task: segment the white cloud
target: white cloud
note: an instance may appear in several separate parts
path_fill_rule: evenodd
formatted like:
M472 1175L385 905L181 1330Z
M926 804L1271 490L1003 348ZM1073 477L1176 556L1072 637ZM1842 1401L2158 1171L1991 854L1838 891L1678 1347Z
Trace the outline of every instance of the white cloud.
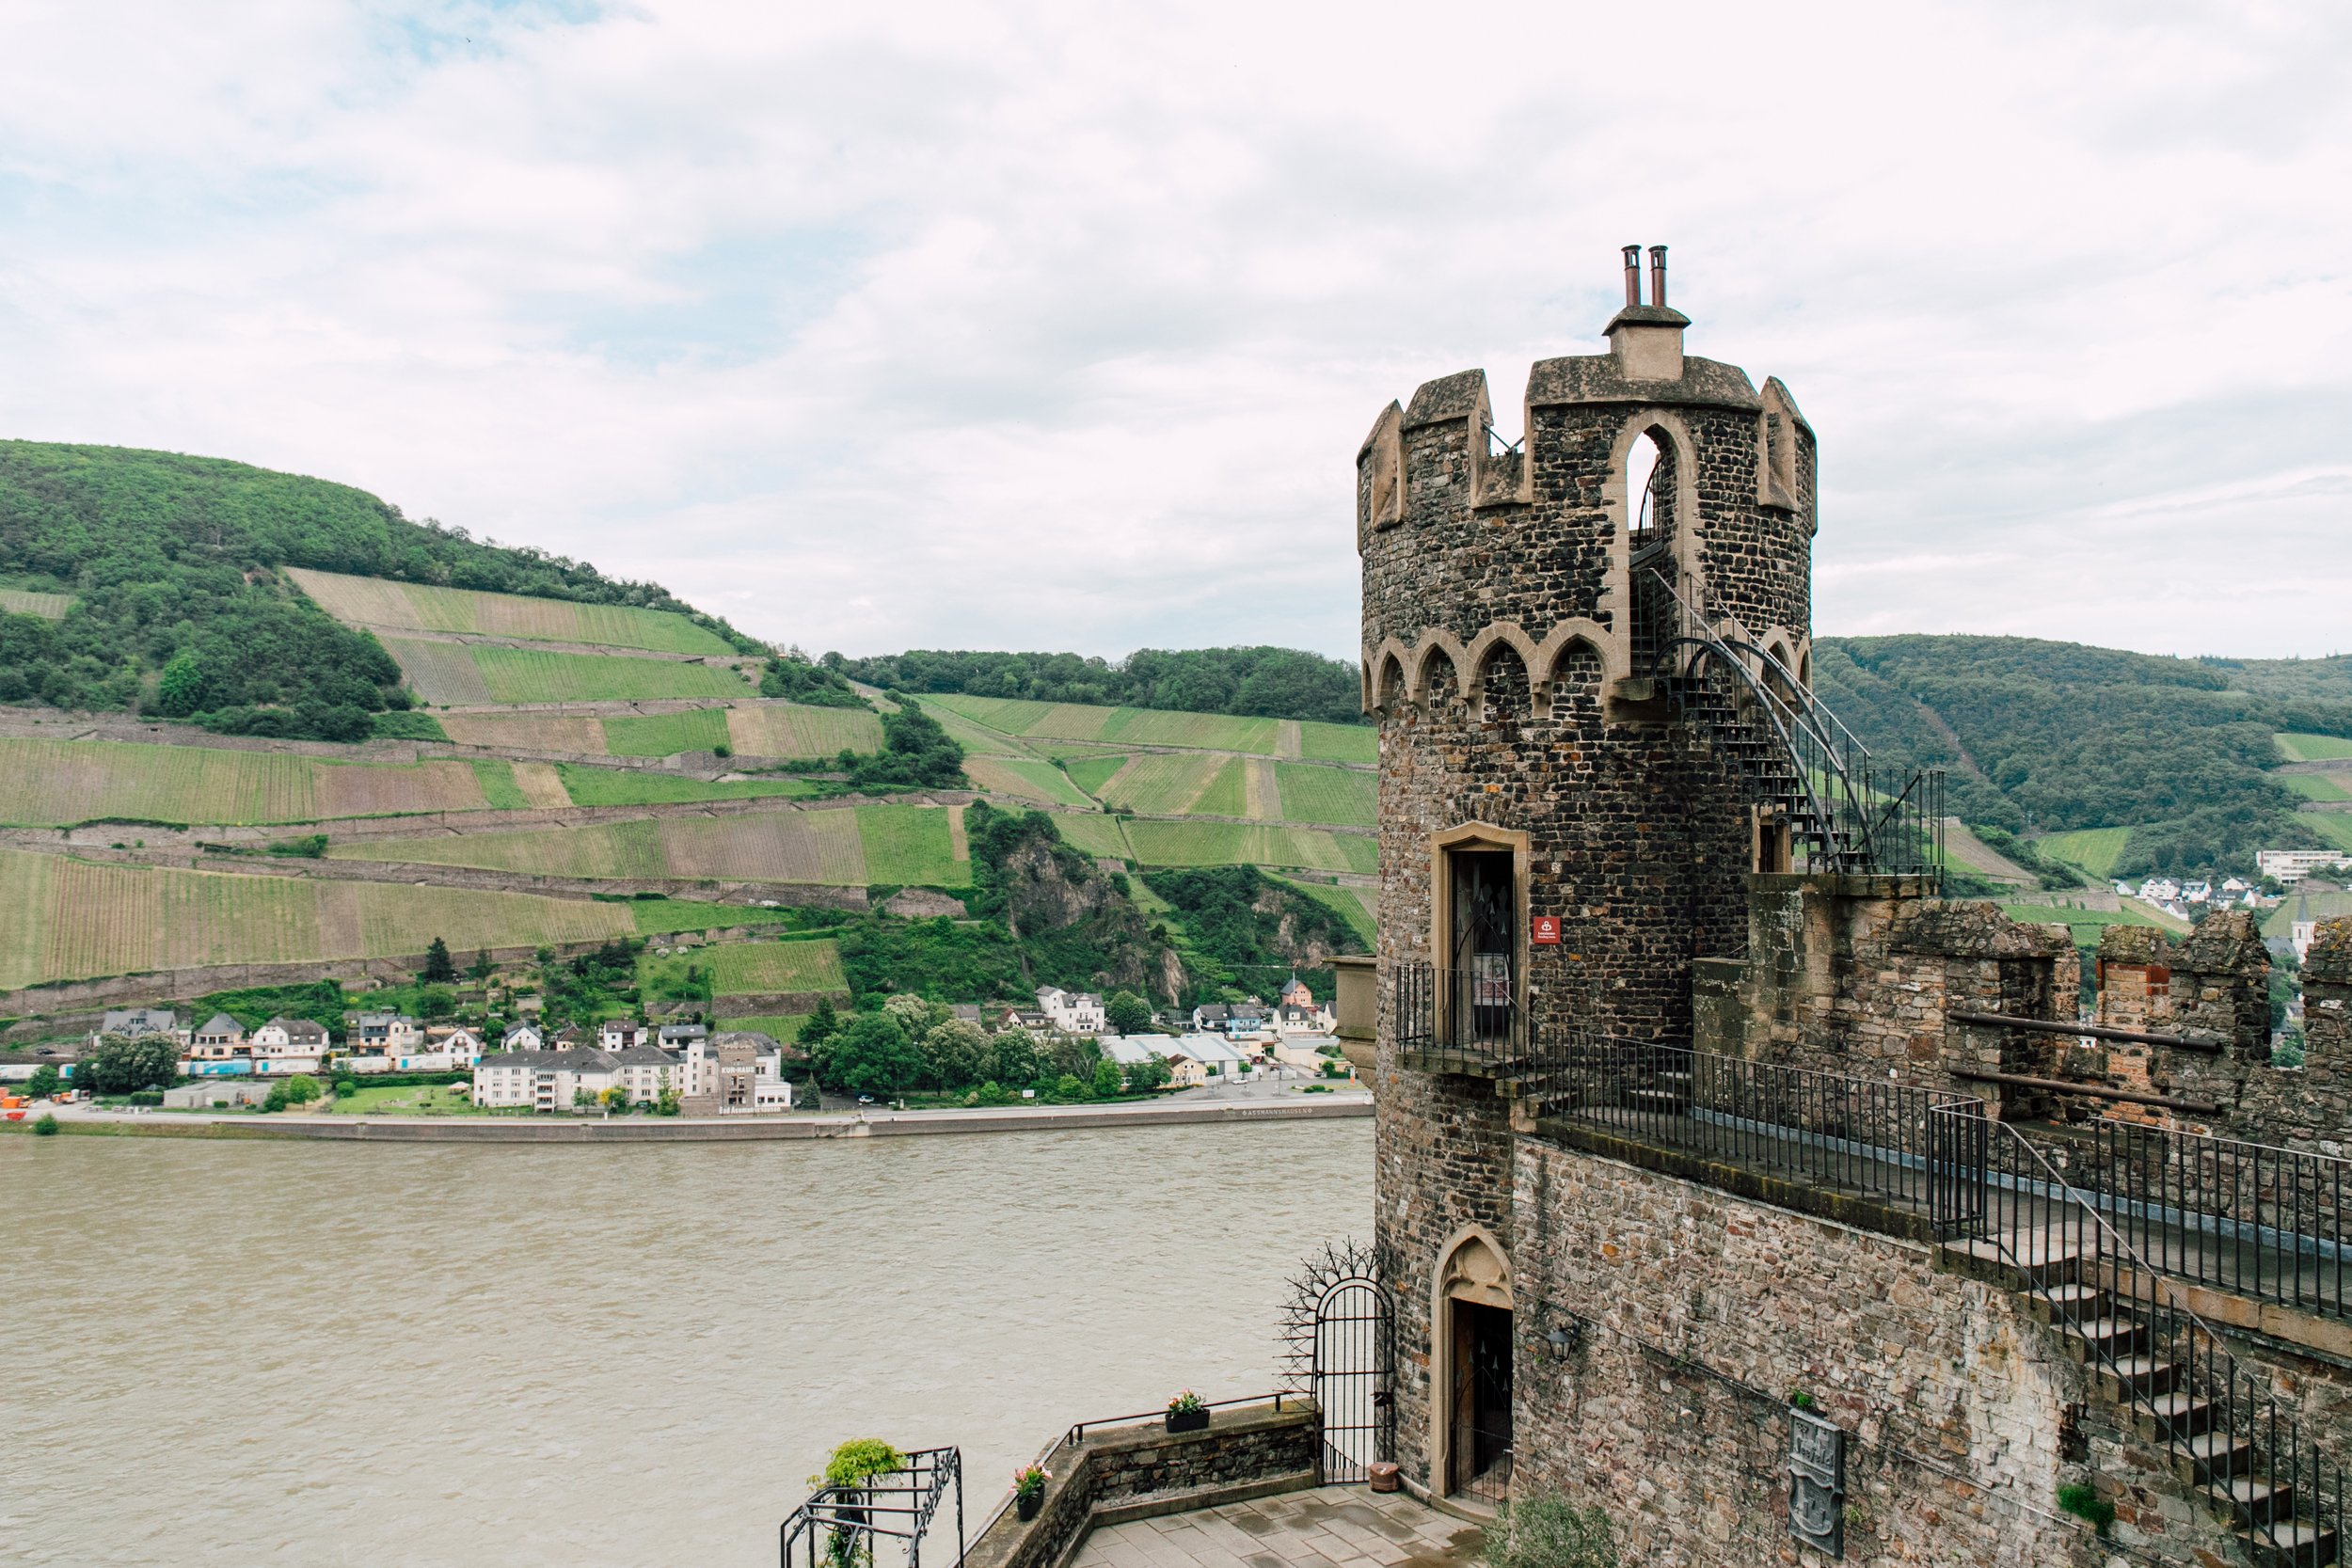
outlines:
M624 7L17 5L0 28L0 432L228 454L366 485L408 510L658 578L762 634L857 652L922 645L1127 648L1266 640L1348 653L1356 636L1349 466L1374 413L1422 378L1485 362L1506 425L1529 360L1594 346L1622 241L1670 241L1694 349L1788 381L1824 441L1819 630L2006 630L2181 652L2322 653L2342 641L2346 372L2352 18L2309 6L1505 7L1457 17L1419 8L938 6L827 8L645 3Z

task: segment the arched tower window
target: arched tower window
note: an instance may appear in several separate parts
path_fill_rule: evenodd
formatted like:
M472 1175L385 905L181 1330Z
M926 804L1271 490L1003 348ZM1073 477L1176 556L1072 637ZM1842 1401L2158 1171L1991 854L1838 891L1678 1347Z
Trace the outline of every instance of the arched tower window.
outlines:
M1677 475L1673 448L1658 432L1645 432L1629 451L1626 468L1631 627L1632 674L1645 676L1660 673L1659 665L1677 621L1675 594Z

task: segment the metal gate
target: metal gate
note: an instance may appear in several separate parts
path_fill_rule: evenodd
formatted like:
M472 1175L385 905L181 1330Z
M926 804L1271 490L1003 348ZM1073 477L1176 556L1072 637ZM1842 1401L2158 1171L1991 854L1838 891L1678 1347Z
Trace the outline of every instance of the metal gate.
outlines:
M1394 1407L1392 1394L1393 1323L1391 1299L1369 1250L1352 1243L1327 1249L1295 1278L1286 1323L1292 1386L1314 1398L1323 1420L1319 1480L1327 1484L1365 1480L1370 1464L1393 1458Z

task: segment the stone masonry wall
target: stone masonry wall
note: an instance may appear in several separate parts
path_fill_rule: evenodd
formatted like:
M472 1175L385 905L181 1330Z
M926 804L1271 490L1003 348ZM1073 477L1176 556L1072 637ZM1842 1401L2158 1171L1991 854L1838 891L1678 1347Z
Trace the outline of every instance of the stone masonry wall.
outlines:
M2300 1069L2265 1069L2249 1073L2235 1123L2248 1138L2335 1156L2352 1156L2352 919L2335 918L2321 922L2303 962L2306 1062Z
M2278 1143L2282 1132L2272 1124L2293 1097L2280 1095L2289 1077L2270 1066L2269 958L2252 913L2233 911L2209 916L2192 934L2175 941L2153 927L2116 926L2103 931L2098 952L2099 1023L2215 1041L2220 1049L2211 1052L2124 1041L2095 1042L2073 1054L2073 1073L2127 1089L2221 1107L2218 1116L2117 1102L2104 1113L2112 1118ZM2299 1083L2327 1088L2337 1074L2325 1069Z
M1849 1434L1847 1562L1875 1564L2093 1566L2109 1560L2084 1525L2056 1510L2057 1486L2090 1477L2083 1424L2098 1402L2057 1338L2002 1288L1935 1271L1928 1248L1764 1206L1531 1137L1517 1143L1513 1264L1519 1345L1515 1400L1515 1497L1552 1492L1611 1511L1629 1561L1653 1568L1723 1568L1826 1560L1800 1553L1786 1532L1788 1397L1801 1391ZM2162 1467L2118 1430L2107 1433L2106 1492L2146 1513L2149 1528L2126 1523L2140 1560L2211 1567L2242 1560L2218 1522L2161 1482Z

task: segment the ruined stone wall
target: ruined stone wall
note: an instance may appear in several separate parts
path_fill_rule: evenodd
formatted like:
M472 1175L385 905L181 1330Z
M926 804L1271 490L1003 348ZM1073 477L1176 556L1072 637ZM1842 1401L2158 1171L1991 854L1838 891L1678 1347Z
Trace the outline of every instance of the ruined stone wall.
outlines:
M2265 1069L2249 1073L2233 1123L2247 1138L2334 1156L2352 1156L2352 919L2337 918L2321 922L2302 965L2306 1061L2300 1069Z
M1761 874L1749 879L1747 957L1737 984L1738 1006L1720 1006L1716 1051L1856 1078L1888 1077L2001 1101L2005 1116L2040 1107L2046 1096L1955 1076L1955 1069L2046 1077L2056 1070L2058 1037L1949 1022L1951 1010L2071 1020L2079 983L2079 959L2065 927L2011 922L1993 904L1933 899L1916 879ZM1728 980L1710 973L1709 983L1720 990Z
M2150 927L2116 926L2103 931L2098 952L2100 1023L2211 1042L2212 1050L2100 1040L2071 1053L2071 1073L2133 1090L2220 1108L2214 1114L2116 1102L2104 1111L2110 1117L2274 1144L2295 1134L2317 1108L2308 1098L2315 1088L2322 1101L2352 1090L2335 1069L2298 1078L2270 1067L2269 958L2253 914L2235 911L2211 915L2191 935L2176 940Z
M2157 1457L2103 1420L2081 1369L2009 1291L1936 1271L1927 1247L1768 1207L1530 1137L1517 1142L1513 1260L1518 1349L1515 1403L1515 1497L1551 1492L1611 1511L1629 1561L1659 1568L1813 1562L1787 1536L1788 1398L1799 1391L1849 1434L1847 1561L1953 1565L2098 1565L2109 1560L2086 1525L2057 1511L2058 1485L2090 1479L2132 1515L2117 1528L2138 1560L2211 1566L2243 1560L2217 1520L2167 1482Z

